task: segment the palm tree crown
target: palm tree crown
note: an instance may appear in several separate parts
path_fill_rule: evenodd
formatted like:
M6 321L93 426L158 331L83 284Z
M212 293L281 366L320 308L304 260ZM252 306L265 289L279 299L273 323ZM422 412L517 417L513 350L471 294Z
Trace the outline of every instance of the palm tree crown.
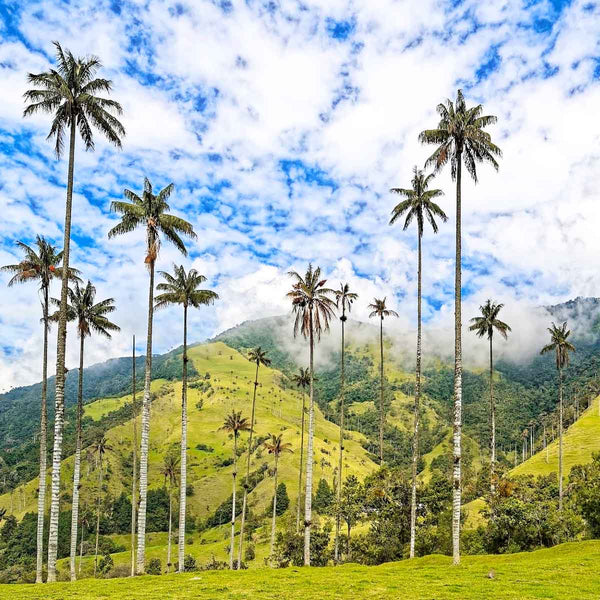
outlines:
M228 414L220 430L226 431L236 437L238 436L240 431L248 431L252 428L248 418L240 416L242 415L241 410L239 411L232 410L230 414Z
M446 163L450 162L452 179L456 179L459 161L463 159L467 170L476 183L477 177L476 162L488 162L498 171L498 165L496 158L502 155L501 151L491 140L490 134L483 129L489 125L496 123L497 117L489 115L482 115L483 108L481 104L467 108L462 90L458 89L455 103L448 98L445 103L438 104L437 109L440 119L437 129L427 130L420 133L419 138L420 143L434 144L438 146L426 162L426 166L433 166L438 172Z
M89 337L92 332L98 333L110 339L111 337L110 331L120 331L120 327L110 321L106 315L115 311L114 298L108 298L95 304L96 289L89 280L83 288L76 281L74 287L68 289L67 321L77 321L78 336L82 338ZM58 311L50 318L54 321L58 321L59 313ZM59 307L60 301L53 298L52 303Z
M47 139L55 138L55 155L59 157L63 154L65 131L72 126L77 126L87 151L94 149L92 126L99 130L115 147L121 148L121 139L125 134L125 128L115 116L123 113L119 102L94 95L100 92L110 93L113 84L110 80L94 77L102 65L96 56L75 58L69 50L63 50L59 42L55 42L57 68L44 73L28 75L28 82L36 87L23 93L25 100L30 103L24 110L25 117L41 112L50 113L54 116Z
M494 330L501 334L504 339L507 339L507 335L511 330L510 326L497 318L500 311L504 306L502 303L497 304L488 299L484 305L480 306L481 316L475 317L470 319L472 324L469 328L470 331L475 331L478 337L483 337L487 335L488 339L492 339Z
M386 317L399 317L398 313L386 307L386 299L385 297L381 299L374 298L373 303L369 304L367 307L373 311L369 315L370 318L377 316L382 320Z
M408 228L412 221L416 219L419 237L423 236L424 224L424 217L428 220L434 232L438 233L438 227L435 217L440 218L444 223L448 219L444 211L432 200L443 195L442 191L438 189L428 189L430 182L433 178L433 174L426 175L415 166L413 171L412 188L408 189L402 188L391 188L390 191L406 198L394 207L389 225L394 224L398 219L405 215L404 230Z
M180 461L179 457L174 454L170 453L165 456L162 468L161 468L160 472L164 479L165 484L169 484L170 487L174 487L177 483L179 463Z
M569 352L575 352L575 347L568 341L571 331L567 329L567 321L558 326L553 322L551 327L547 329L551 337L551 343L543 347L540 354L544 354L554 350L556 354L556 366L558 370L568 366L570 359Z
M210 290L198 289L201 284L206 281L206 277L200 274L193 268L187 274L183 266L173 265L174 275L160 270L160 273L166 281L162 282L157 285L157 290L163 292L156 297L155 302L155 308L161 308L177 304L198 308L202 305L207 305L212 303L219 298L218 294Z
M95 438L91 445L91 452L96 455L101 463L106 453L113 450L113 447L109 445L108 440L104 435L100 435Z
M9 287L17 283L24 283L34 280L39 280L41 290L50 286L51 279L62 279L62 269L60 266L63 254L62 251L57 251L56 247L49 243L43 236L37 235L35 242L37 250L22 242L17 240L16 244L23 253L23 259L18 263L1 267L0 270L14 274L8 282ZM76 269L70 267L69 272L71 280L78 280L77 274L80 272Z
M310 372L308 368L304 369L305 368L300 367L298 373L293 374L291 378L294 383L303 390L310 385Z
M334 292L336 300L336 307L342 311L340 319L343 322L347 320L346 311L350 313L352 303L358 298L358 294L350 292L349 283L340 283L340 287L336 290Z
M264 445L267 450L269 454L272 454L277 457L286 452L292 453L293 451L291 448L292 444L288 442L283 442L282 437L283 434L276 435L274 434L269 434L269 438L264 442Z
M262 364L267 367L271 365L271 360L267 356L266 351L263 351L260 346L250 350L248 353L247 357L250 362L254 363L258 366Z
M187 257L187 251L179 233L192 238L197 238L191 224L183 219L166 213L170 211L170 207L167 201L175 187L172 183L165 187L157 194L153 194L153 188L149 180L144 178L144 189L141 197L128 189L124 190L124 195L130 202L116 201L111 202L111 210L122 215L121 221L108 232L108 238L130 232L141 226L145 226L147 231L147 253L145 261L148 265L155 263L160 247L160 232L173 243L183 255Z
M322 332L329 330L329 323L334 314L336 303L331 297L335 292L331 289L324 287L327 281L321 278L321 271L318 266L315 270L310 263L304 278L293 270L288 273L295 281L287 295L292 300L292 309L295 315L294 330L294 337L299 331L306 339L310 334L310 323L312 314L313 331L319 340Z

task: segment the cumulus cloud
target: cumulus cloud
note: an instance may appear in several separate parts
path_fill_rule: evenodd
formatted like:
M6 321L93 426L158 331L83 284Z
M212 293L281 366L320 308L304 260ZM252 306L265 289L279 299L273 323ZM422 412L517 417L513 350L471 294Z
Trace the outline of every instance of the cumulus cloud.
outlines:
M462 87L470 102L480 102L500 120L490 131L504 152L499 174L482 166L478 186L465 179L463 201L465 319L489 296L506 304L506 318L523 324L506 345L498 344L498 352L523 357L535 348L549 315L531 316L531 308L582 295L596 295L599 283L596 191L600 182L600 126L594 116L600 103L598 32L600 8L583 0L529 3L426 0L417 4L383 0L281 0L277 2L147 1L62 3L58 0L34 0L6 11L0 44L0 163L3 175L0 184L0 262L17 262L16 239L31 242L38 232L62 246L66 161L56 161L46 137L49 118L21 119L26 73L45 70L53 63L51 40L58 39L77 54L99 54L124 110L123 120L128 133L120 152L99 137L93 154L77 147L73 223L73 263L97 285L100 297L114 296L122 332L109 342L94 338L88 345L89 362L127 353L132 332L144 348L148 276L143 264L144 234L140 231L115 241L105 235L116 222L108 207L127 188L140 191L145 175L159 188L174 181L173 212L190 220L199 234L186 259L165 242L157 269L168 270L174 262L200 269L222 299L190 316L190 338L197 341L250 318L286 313L287 269L305 270L308 260L321 265L331 282L348 281L361 293L354 318L368 320L367 302L384 295L401 316L389 329L407 349L413 345L416 301L416 232L388 226L390 210L398 199L388 193L390 186L408 186L413 165L422 165L432 149L418 145L418 132L436 124L435 105ZM453 307L454 185L446 171L434 181L446 194L440 201L451 220L436 236L427 231L423 241L425 350L450 355ZM40 378L40 307L34 284L3 289L0 313L3 341L0 353L0 389L30 383ZM158 313L154 349L160 353L180 343L181 314L174 309ZM477 361L479 349L466 333L465 359ZM68 365L77 364L77 345L69 341Z

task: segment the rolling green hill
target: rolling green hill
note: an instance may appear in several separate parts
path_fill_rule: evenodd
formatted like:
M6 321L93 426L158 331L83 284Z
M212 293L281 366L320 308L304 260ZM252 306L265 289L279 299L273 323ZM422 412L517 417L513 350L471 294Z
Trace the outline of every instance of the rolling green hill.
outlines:
M115 600L119 599L142 600L233 599L271 600L277 598L288 600L321 600L325 598L340 600L370 599L441 600L481 600L491 598L495 600L596 600L600 594L600 577L597 567L600 556L600 541L562 544L553 548L518 554L471 556L463 557L460 567L452 567L450 558L437 555L373 567L348 564L337 567L270 569L265 568L248 571L215 571L107 580L83 580L73 583L60 583L40 585L0 585L0 596L12 600Z

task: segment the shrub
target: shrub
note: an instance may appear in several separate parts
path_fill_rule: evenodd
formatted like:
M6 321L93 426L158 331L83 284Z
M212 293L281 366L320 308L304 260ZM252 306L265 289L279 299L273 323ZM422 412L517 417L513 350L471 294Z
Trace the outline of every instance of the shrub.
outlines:
M102 574L106 575L112 570L114 566L114 562L110 554L105 554L100 560L98 564L98 569Z
M160 558L152 558L146 566L146 573L150 575L162 575L162 566Z
M186 554L184 557L184 569L186 572L189 571L196 571L197 569L196 561L194 557L190 554Z

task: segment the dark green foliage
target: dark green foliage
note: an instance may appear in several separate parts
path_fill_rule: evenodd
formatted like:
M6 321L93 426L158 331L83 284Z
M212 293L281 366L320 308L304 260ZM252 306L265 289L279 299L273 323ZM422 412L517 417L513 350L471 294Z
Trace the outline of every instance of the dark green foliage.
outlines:
M149 489L147 499L147 515L146 528L148 532L168 531L169 501L168 493L165 488Z
M278 567L301 566L304 564L303 554L304 550L304 537L303 533L296 533L295 528L288 528L277 533L274 555L274 562ZM316 567L321 566L326 566L332 557L332 552L329 547L329 543L332 529L332 525L329 523L322 528L313 523L311 530L310 550L311 552L311 565Z
M232 511L232 495L230 495L228 499L221 503L214 513L208 517L203 524L202 529L207 529L225 524L231 521ZM236 494L236 515L241 514L242 504L242 498L240 498L240 494Z
M185 491L186 497L190 497L194 496L195 490L193 484L187 484L186 489L186 493Z
M323 515L328 514L334 501L334 492L326 480L322 478L319 481L312 505L314 510L318 513Z
M128 533L131 529L131 502L128 496L123 491L120 496L113 502L110 512L110 520L112 524L112 533Z
M211 453L214 452L214 448L211 447L201 443L200 443L196 445L196 448L197 450Z
M184 570L187 572L195 571L197 568L196 562L195 558L191 555L187 554L184 557Z
M594 453L592 462L585 465L578 465L573 468L569 475L569 494L572 498L572 503L585 520L591 536L595 538L600 538L600 453Z
M278 484L276 492L277 498L276 513L277 517L283 515L289 506L290 501L287 492L286 484L282 482ZM267 509L272 515L272 510ZM271 505L272 508L272 502Z
M162 564L160 558L153 558L147 563L145 571L149 575L162 575Z
M105 554L100 560L98 564L98 568L99 572L105 575L109 573L114 567L114 562L110 554Z

